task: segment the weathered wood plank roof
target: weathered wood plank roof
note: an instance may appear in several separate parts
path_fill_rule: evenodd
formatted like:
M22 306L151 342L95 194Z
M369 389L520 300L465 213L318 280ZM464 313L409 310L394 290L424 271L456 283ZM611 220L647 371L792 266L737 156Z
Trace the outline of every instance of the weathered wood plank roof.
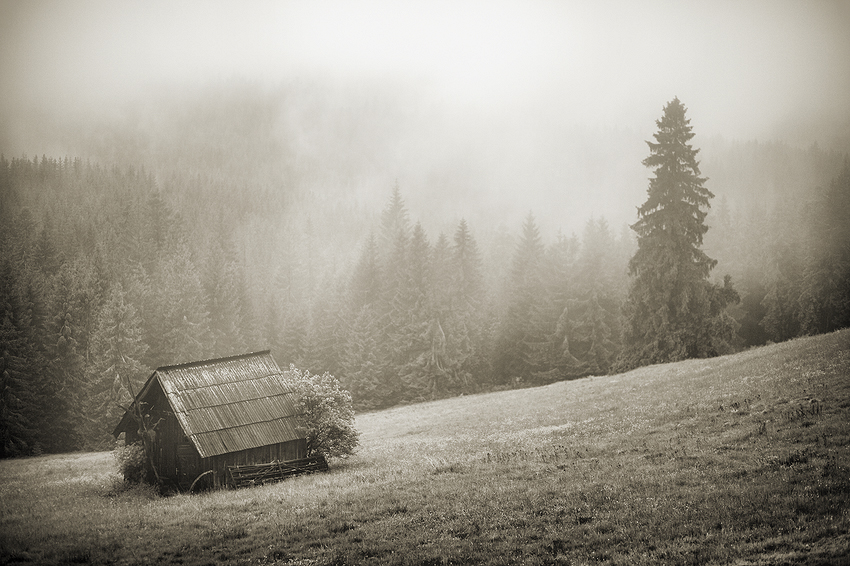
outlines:
M304 438L299 429L300 420L295 403L295 395L286 383L284 375L269 352L264 352L157 368L148 383L155 379L159 382L179 423L202 457L208 457ZM147 385L139 396L145 395Z

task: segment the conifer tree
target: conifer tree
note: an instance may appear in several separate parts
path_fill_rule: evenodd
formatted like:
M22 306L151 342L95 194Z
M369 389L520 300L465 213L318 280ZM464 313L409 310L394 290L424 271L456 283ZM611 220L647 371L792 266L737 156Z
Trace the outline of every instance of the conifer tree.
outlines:
M839 328L850 326L850 220L850 161L845 160L843 170L819 196L813 207L809 220L810 225L808 262L805 271L803 301L803 315L804 329L811 333L830 332Z
M668 362L694 357L707 357L723 352L734 335L734 322L724 311L725 305L738 299L728 277L722 287L710 284L707 279L716 262L705 254L701 248L707 228L704 222L712 194L704 185L706 179L701 177L696 149L689 143L694 136L684 105L676 97L665 106L662 118L656 121L659 130L654 134L655 142L647 142L651 153L642 163L655 171L647 189L648 198L638 209L638 220L632 227L638 238L638 249L628 265L633 279L627 305L626 346L618 369L625 369L647 364Z
M489 377L489 367L488 344L490 336L485 332L485 290L481 255L476 241L466 222L463 218L459 223L453 238L454 245L452 251L452 281L451 312L445 324L447 340L447 352L453 384L466 390L486 373Z
M572 295L575 276L575 258L578 248L578 241L577 237L567 238L560 233L555 243L546 249L541 271L542 283L537 293L530 324L534 331L534 340L529 342L530 351L527 356L530 364L534 366L533 381L539 384L548 383L571 376L575 361L570 354L567 346L568 342L562 321Z
M401 375L407 371L402 369L411 361L411 323L414 317L413 310L417 300L412 275L412 237L408 214L398 186L396 183L389 202L382 213L379 248L380 269L382 278L380 299L376 305L380 321L380 341L383 346L382 364L385 370L381 378L382 388L381 397L396 402L405 396Z
M282 322L281 341L279 352L284 363L303 365L306 355L307 357L309 318L309 313L306 305L293 302L288 302L285 307L285 311Z
M174 230L173 225L175 221L174 214L159 191L150 194L146 209L144 232L146 236L143 240L148 247L143 258L147 268L155 264L157 259L165 252L171 243L172 234Z
M48 317L45 293L45 284L40 274L31 272L21 275L20 291L19 295L23 311L19 318L21 322L18 326L27 345L25 349L27 364L34 398L37 402L34 415L35 423L38 429L37 440L33 448L35 452L56 449L56 446L50 446L51 438L44 433L50 428L53 413L57 408L53 402L57 397L53 382L49 379L48 361L46 353Z
M389 372L385 345L380 339L380 320L376 313L374 304L366 304L353 313L347 329L345 346L342 362L343 373L341 380L346 389L351 392L355 406L360 409L373 409L394 403L393 383L387 383L386 377Z
M382 261L386 263L393 250L397 245L399 237L408 238L410 230L410 225L409 216L397 182L393 187L390 199L381 216L381 241L379 242Z
M429 284L431 291L431 306L441 318L447 315L452 309L454 275L453 254L448 237L441 232L431 252L431 268L429 276Z
M82 409L82 400L84 396L85 374L90 352L89 332L98 307L97 290L98 285L91 262L85 258L79 258L63 264L51 283L45 350L49 362L50 388L55 394L50 425L51 433L64 450L77 449L81 443L80 425L86 417Z
M431 268L431 246L424 229L418 221L414 228L410 244L409 262L409 273L408 278L411 291L411 298L414 302L411 307L420 302L424 307L430 293L429 283Z
M310 320L306 349L307 355L304 367L313 372L320 373L329 372L334 375L342 375L341 370L345 344L345 286L342 280L329 273L325 277L311 305Z
M210 316L210 329L213 342L213 353L217 358L245 351L247 344L243 337L243 302L239 287L239 270L230 241L224 234L219 234L209 247L203 278L203 285L207 296Z
M39 239L35 246L35 260L41 271L47 276L53 276L58 270L61 263L60 259L53 243L49 218L46 216L44 224L39 234Z
M146 365L153 367L209 358L212 354L209 310L199 271L194 263L190 249L185 245L178 245L158 269L158 276L154 279L153 290L148 312L145 317L146 334L157 361Z
M349 287L346 316L345 343L342 355L340 379L352 395L355 405L359 408L376 408L385 404L384 398L389 395L388 388L383 386L387 372L387 365L384 345L383 320L381 310L382 288L381 283L382 273L379 261L377 237L371 233L365 243L358 262L355 266Z
M377 239L374 234L370 234L365 243L358 262L355 266L351 281L349 296L349 303L357 310L366 305L373 305L379 300L381 291L381 281L382 275L379 263Z
M394 326L393 349L398 355L395 361L405 397L412 400L424 399L434 392L436 385L443 377L444 371L442 364L436 361L439 356L434 349L436 344L432 330L440 326L436 311L433 307L430 284L431 266L431 247L424 230L419 222L414 228L409 247L409 254L405 279L406 283L397 295L393 305L392 321Z
M761 325L770 339L776 342L792 339L800 334L802 329L802 319L801 298L803 291L804 268L802 255L804 251L800 241L774 241L769 250L769 262L765 275L768 282L762 304L765 310Z
M778 342L799 336L803 329L802 299L804 292L804 279L806 263L806 236L803 225L795 221L803 206L799 199L791 195L784 195L774 203L765 223L760 227L770 235L763 244L764 260L759 276L765 283L765 295L761 304L764 309L764 315L760 322L769 339Z
M514 255L511 267L507 310L503 317L499 333L498 346L497 370L503 382L511 380L526 380L534 373L541 370L539 356L536 355L536 346L546 340L543 336L545 330L535 325L543 289L542 269L545 249L533 214L529 213L523 225L523 233Z
M619 353L619 299L616 293L615 272L617 268L615 242L604 219L592 220L587 223L582 242L582 250L578 260L574 297L565 310L563 323L566 323L567 351L579 364L571 368L575 375L607 374Z
M380 222L380 229L377 242L377 260L381 275L381 310L385 313L389 313L392 309L393 302L397 300L400 294L406 293L405 288L408 284L408 256L411 233L409 217L397 182L393 188L390 200L382 212Z
M261 338L266 347L270 349L275 359L284 359L281 355L283 339L283 320L277 298L274 293L269 293L265 298L264 307L262 317L262 327Z
M455 290L456 288L456 307L464 308L469 307L474 308L480 305L482 292L484 287L482 274L481 259L477 244L470 231L465 219L461 219L454 236Z
M577 376L578 361L570 354L570 344L567 334L568 326L566 317L570 312L567 305L574 297L575 270L576 258L579 247L579 240L575 235L569 238L560 233L555 243L547 248L545 257L544 284L540 307L537 310L537 321L544 333L544 339L535 345L534 357L539 368L535 375L535 382L546 383Z
M98 315L96 326L92 333L92 354L86 377L85 394L83 402L88 419L83 429L86 445L93 448L102 448L110 444L110 432L122 414L120 407L130 402L128 391L140 391L149 370L140 363L148 347L142 340L142 321L134 305L127 301L122 285L118 283L111 290Z
M32 453L38 439L39 403L47 400L38 398L38 374L34 349L28 333L30 322L18 291L15 273L10 262L4 261L0 267L0 458Z
M432 384L432 396L443 395L457 383L457 359L451 356L453 347L461 337L453 332L452 323L461 313L452 308L454 271L452 248L445 233L441 233L432 249L430 260L430 270L427 280L429 291L429 307L431 314L431 323L428 333L431 350L431 359L429 363L441 371L432 374L436 379Z

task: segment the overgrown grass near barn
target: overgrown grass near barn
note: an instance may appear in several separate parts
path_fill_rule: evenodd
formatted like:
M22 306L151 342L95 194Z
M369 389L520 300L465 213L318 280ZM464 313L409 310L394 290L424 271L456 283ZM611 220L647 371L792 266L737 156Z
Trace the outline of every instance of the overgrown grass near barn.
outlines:
M360 415L361 450L349 460L332 462L332 471L256 488L159 498L149 490L123 487L108 453L54 456L0 462L0 563L326 564L850 564L850 332L846 331L752 350L732 356L644 368L623 375L596 377L537 388L458 398Z

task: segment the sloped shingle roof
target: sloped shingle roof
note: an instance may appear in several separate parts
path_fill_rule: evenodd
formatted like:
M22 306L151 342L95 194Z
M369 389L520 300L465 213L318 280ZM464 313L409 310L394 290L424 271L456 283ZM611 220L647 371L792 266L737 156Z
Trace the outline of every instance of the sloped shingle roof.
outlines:
M140 398L148 391L153 380L158 381L179 423L202 457L208 457L304 438L298 428L300 421L295 404L295 395L285 383L284 375L269 352L264 352L158 368L140 394Z

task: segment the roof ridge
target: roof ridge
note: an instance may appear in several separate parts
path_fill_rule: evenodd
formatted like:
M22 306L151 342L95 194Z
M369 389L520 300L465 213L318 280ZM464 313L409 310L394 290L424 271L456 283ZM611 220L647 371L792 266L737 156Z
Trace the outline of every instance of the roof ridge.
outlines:
M259 351L218 358L214 358L205 360L194 361L171 365L161 366L156 369L157 372L163 370L169 370L207 365L252 357L257 357L270 354L270 349Z
M196 391L200 389L208 389L212 387L216 387L228 385L244 383L277 376L283 376L290 372L278 369L280 370L266 374L257 376L252 376L245 379L222 381L211 384L207 383L193 387L188 387L176 390L177 392L182 393ZM291 389L288 393L292 393Z

